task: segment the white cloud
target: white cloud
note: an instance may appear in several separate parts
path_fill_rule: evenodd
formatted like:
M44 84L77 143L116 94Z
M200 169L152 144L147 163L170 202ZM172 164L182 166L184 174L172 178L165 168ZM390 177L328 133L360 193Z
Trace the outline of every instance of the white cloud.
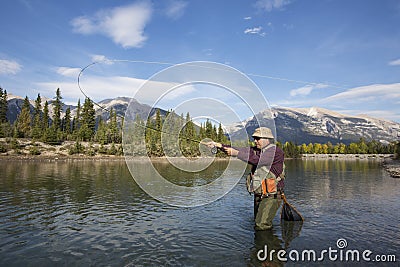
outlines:
M86 17L77 17L72 20L71 23L73 27L73 31L78 33L85 34L93 34L99 32L100 30L95 24L92 20Z
M396 66L400 65L400 59L398 59L396 60L390 61L388 64L392 66Z
M261 9L259 10L264 10L268 12L272 11L274 9L281 9L285 6L291 3L291 1L289 0L258 0L255 4L256 8Z
M107 65L111 65L113 64L113 60L110 59L103 55L93 55L91 56L92 62L99 62L103 63Z
M260 25L259 27L249 28L245 29L244 32L246 34L257 34L261 36L265 36L267 34L261 30L263 30L263 29Z
M152 8L150 2L138 2L130 5L117 7L98 11L95 15L90 17L85 16L74 18L71 22L74 32L87 35L94 34L101 34L111 38L115 43L125 48L142 47L147 38L144 34L144 29L146 25L150 20L152 13Z
M389 100L394 101L400 99L400 83L395 83L393 84L376 84L359 87L353 88L348 90L329 97L323 99L322 101L326 103L335 102L348 102L346 103L352 102L356 103L369 102L381 102L384 100Z
M294 89L290 91L290 96L294 97L295 96L300 95L304 95L302 96L308 95L312 92L313 88L313 86L308 85L297 89Z
M263 29L262 28L260 25L259 27L249 28L248 28L243 32L246 34L256 34L261 33L259 32Z
M250 16L246 17L244 17L244 20L251 20L253 18Z
M172 19L178 19L183 16L184 13L188 3L184 1L170 1L170 2L165 11L167 16L168 17Z
M290 96L294 97L295 96L299 95L304 96L309 95L312 91L316 89L320 89L328 87L328 85L322 84L317 84L315 85L307 85L300 88L294 89L290 91Z
M17 74L22 68L22 66L17 62L8 60L0 59L0 75L5 74Z
M59 74L66 77L70 77L77 78L81 70L80 68L61 67L60 67L58 67L56 71Z

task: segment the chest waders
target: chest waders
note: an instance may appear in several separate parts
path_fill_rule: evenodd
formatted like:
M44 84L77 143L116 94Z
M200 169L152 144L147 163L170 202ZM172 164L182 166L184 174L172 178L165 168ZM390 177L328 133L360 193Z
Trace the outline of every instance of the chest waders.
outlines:
M262 166L256 169L253 174L249 174L246 182L247 188L250 194L254 192L254 210L255 226L255 230L267 230L272 228L272 221L276 214L280 206L281 200L279 195L283 192L283 188L279 188L279 182L285 178L285 166L283 162L283 171L278 177L267 168L267 166ZM268 146L262 149L261 153L273 147L275 148L275 144L269 144Z

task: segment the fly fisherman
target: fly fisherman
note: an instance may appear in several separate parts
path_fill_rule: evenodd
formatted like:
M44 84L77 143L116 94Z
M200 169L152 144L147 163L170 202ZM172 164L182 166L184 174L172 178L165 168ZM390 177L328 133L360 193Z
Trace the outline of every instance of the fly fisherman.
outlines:
M247 188L250 193L254 193L254 208L255 230L267 230L272 228L272 221L276 214L281 203L281 193L283 193L284 181L284 154L282 150L274 144L274 137L270 129L266 127L261 127L256 129L252 136L256 146L248 148L246 147L241 148L225 146L220 143L211 142L209 145L213 145L221 149L230 156L234 156L241 160L251 164L251 172L247 178Z

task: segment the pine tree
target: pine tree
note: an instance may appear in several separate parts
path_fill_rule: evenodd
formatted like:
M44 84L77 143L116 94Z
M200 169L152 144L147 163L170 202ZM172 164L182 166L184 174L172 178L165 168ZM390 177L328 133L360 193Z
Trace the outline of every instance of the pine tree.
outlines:
M50 124L49 123L49 114L48 101L45 101L44 108L43 107L43 112L42 129L43 131L48 129Z
M120 143L119 137L119 133L117 119L116 113L114 109L112 108L111 107L110 114L110 120L109 124L110 138L109 142Z
M163 156L163 152L162 148L161 139L162 123L160 111L158 108L156 112L155 126L155 130L153 133L153 140L152 153L156 156Z
M141 139L144 135L144 132L145 128L144 123L140 115L138 114L136 114L134 122L132 131L131 132L132 134L127 136L131 138L131 142L136 145L137 145L143 142L142 141Z
M63 131L65 132L66 136L70 135L72 133L71 120L71 111L69 106L66 111L65 118L64 116L63 123Z
M93 103L89 98L86 98L82 109L81 120L82 124L79 133L79 137L86 141L91 140L94 136L96 123L95 120L95 112L94 108Z
M78 99L78 101L76 111L76 115L73 117L72 122L72 134L74 139L79 139L79 132L81 124L81 108L80 99Z
M186 113L186 118L184 122L184 126L179 136L180 149L183 155L187 157L190 157L195 155L198 154L198 144L192 141L196 139L196 133L193 122L192 121L189 113ZM181 118L179 119L182 119L182 115Z
M17 128L17 136L20 137L26 138L30 137L31 131L31 122L30 107L30 103L28 97L26 96L24 100L24 101L21 112L18 117L16 122Z
M224 133L222 126L222 124L220 123L218 128L217 135L217 142L221 143L225 143L227 142L227 138Z
M283 152L284 150L285 157L294 158L298 158L300 154L299 151L298 146L291 142L286 142L283 147Z
M149 115L147 118L147 119L145 127L146 127L145 132L145 139L146 151L148 156L151 156L152 152L153 133L154 132L152 123Z
M211 139L214 140L215 140L214 136L213 136L214 134L212 133L214 133L212 124L207 118L206 122L205 131L206 137Z
M41 128L42 134L42 141L47 142L47 138L49 134L50 136L49 130L50 132L50 123L49 110L48 103L46 100L44 106L43 111L43 115L41 124L42 126L42 130Z
M0 137L3 137L10 136L12 131L11 125L8 123L7 118L8 103L7 102L7 92L6 90L2 91L4 90L0 87Z
M36 139L40 139L42 136L42 114L41 97L39 93L36 100L35 99L35 104L33 116L32 136L32 137Z
M56 144L60 142L61 128L61 96L59 88L58 88L56 92L56 97L54 101L52 102L53 108L53 118L51 126L49 123L50 122L49 115L48 103L46 100L45 104L43 118L45 126L44 128L43 141L49 144Z
M101 116L99 116L98 121L98 126L96 134L96 141L103 145L104 145L108 143L107 130L107 126L105 122L104 121Z
M395 158L398 159L400 158L400 143L398 140L395 145L394 150Z
M0 87L0 123L6 123L7 121L7 112L8 108L7 97L7 92L6 90L2 91L4 90Z
M79 130L81 126L81 108L82 110L81 106L80 99L78 99L77 108L75 123L75 130Z
M61 99L62 99L60 90L58 87L56 91L56 96L54 101L52 102L53 108L53 126L55 131L61 130L62 129L61 122L61 116L62 104Z
M126 149L126 153L133 156L136 155L142 156L146 155L146 143L143 139L145 136L145 131L146 129L143 121L139 114L136 114L134 122L127 125L125 125L124 134L124 149Z

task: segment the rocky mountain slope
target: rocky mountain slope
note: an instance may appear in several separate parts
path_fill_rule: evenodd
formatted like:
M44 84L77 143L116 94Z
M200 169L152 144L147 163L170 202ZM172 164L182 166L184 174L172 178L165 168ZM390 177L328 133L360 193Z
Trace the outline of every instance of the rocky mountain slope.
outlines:
M268 118L274 118L277 135L278 140L282 142L291 141L299 144L312 142L325 143L327 142L336 143L340 142L347 143L359 141L360 137L369 140L376 140L385 143L400 139L400 124L395 122L364 116L351 116L342 114L329 110L317 107L307 108L291 108L275 107L270 111L266 110L259 113L245 121L237 123L228 127L229 130L234 137L240 127L246 127L246 131L250 134L260 125L266 125L268 121L271 122Z

